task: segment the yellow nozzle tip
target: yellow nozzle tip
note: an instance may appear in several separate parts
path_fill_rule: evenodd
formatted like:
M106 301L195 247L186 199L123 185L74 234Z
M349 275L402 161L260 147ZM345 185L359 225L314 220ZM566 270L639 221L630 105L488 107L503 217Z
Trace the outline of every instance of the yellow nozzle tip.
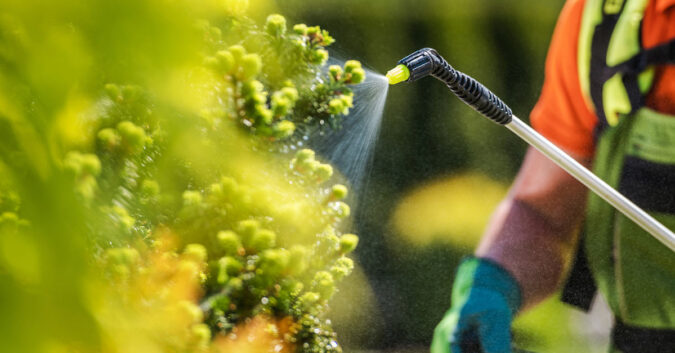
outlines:
M388 79L390 85L392 85L405 81L410 77L410 73L408 68L404 64L400 64L395 67L387 72L386 76Z

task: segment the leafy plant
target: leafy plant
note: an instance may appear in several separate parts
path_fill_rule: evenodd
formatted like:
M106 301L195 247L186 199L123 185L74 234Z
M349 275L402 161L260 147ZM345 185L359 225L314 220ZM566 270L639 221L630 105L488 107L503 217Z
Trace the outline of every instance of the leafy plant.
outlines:
M358 237L342 229L351 209L344 201L348 189L334 180L332 166L319 161L312 150L299 148L302 135L313 129L337 128L354 103L351 86L364 80L365 72L356 60L325 69L328 53L325 48L335 41L324 29L299 24L288 30L285 17L271 14L261 28L241 14L232 13L212 23L200 19L195 27L200 60L175 70L182 85L176 92L187 97L185 106L167 101L172 95L142 80L107 84L97 89L90 87L62 99L68 109L59 112L47 145L26 145L22 135L2 141L0 172L7 176L0 199L0 235L6 239L22 241L49 228L49 223L22 209L24 198L34 210L36 195L25 191L38 186L56 209L67 204L74 206L70 211L41 210L47 219L58 218L68 225L58 229L67 238L85 235L91 274L82 272L85 294L74 284L75 299L85 296L80 302L101 338L97 344L80 346L78 350L129 351L150 344L158 350L174 352L230 350L248 334L266 335L262 350L292 352L341 352L326 314L328 302L336 291L336 283L351 273L354 263L347 255L357 246ZM20 179L34 172L17 158L35 151L41 147L52 169L50 177ZM41 121L31 114L30 104L42 97L29 89L14 123ZM21 66L21 59L3 57L3 74ZM0 103L6 101L8 83L26 82L22 76L2 80L4 91ZM2 32L21 46L19 25ZM68 341L57 344L68 350L78 345ZM43 110L47 121L51 121L49 109Z

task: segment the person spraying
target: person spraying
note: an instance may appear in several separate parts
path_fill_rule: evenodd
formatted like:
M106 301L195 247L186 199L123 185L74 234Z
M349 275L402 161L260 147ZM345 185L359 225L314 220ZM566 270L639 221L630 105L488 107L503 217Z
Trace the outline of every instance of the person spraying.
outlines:
M597 286L615 315L611 352L675 352L675 222L675 0L568 0L560 15L547 57L545 82L538 102L531 114L531 120L537 133L518 120L504 103L479 83L451 67L433 49L423 49L405 58L388 75L391 84L431 75L445 82L454 93L484 115L512 130L531 145L510 192L494 213L474 256L463 261L458 268L452 292L452 305L436 328L431 348L432 353L511 352L510 324L517 313L535 305L556 291L576 252L576 259L563 294L563 300L588 310ZM592 166L593 174L584 168Z

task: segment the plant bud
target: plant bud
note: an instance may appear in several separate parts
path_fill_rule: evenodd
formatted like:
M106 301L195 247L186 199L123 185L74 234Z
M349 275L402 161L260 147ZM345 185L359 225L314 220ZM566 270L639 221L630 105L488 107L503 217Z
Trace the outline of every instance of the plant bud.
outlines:
M366 71L361 68L356 68L351 72L351 76L349 80L350 85L351 84L358 84L364 81L365 77L365 72Z
M327 180L332 176L333 172L332 166L328 164L321 164L316 168L315 173L316 178L319 183L323 182Z
M216 196L218 197L223 195L223 185L219 183L214 183L210 185L209 185L208 189L209 195Z
M247 54L243 56L241 61L242 75L242 80L247 80L251 79L257 75L260 71L262 67L262 62L260 56L256 54Z
M241 242L237 234L232 231L222 231L218 232L217 237L217 241L220 247L225 254L232 256L240 254L241 250L243 247Z
M335 39L331 36L330 36L328 31L324 30L322 30L321 33L322 40L321 41L319 44L325 47L326 46L328 46L334 43L335 41Z
M110 128L106 128L101 130L97 133L97 137L103 144L105 148L111 149L119 145L121 141L121 137L118 132L114 129Z
M321 164L321 163L313 159L309 160L299 161L296 160L296 164L299 169L303 174L308 175L314 175L314 174L316 170Z
M70 171L73 175L77 176L81 175L82 171L82 154L76 151L69 151L64 158L63 165L65 170Z
M135 223L135 218L134 218L130 216L125 208L116 205L112 207L112 209L113 213L117 216L117 220L122 227L127 230L131 230L133 227Z
M328 110L329 114L334 115L342 114L345 108L344 102L340 99L336 98L332 99L331 99L328 106Z
M282 92L278 91L273 94L271 101L271 105L273 113L275 117L282 117L288 114L292 108L292 104L290 100L284 96Z
M312 27L307 27L307 34L311 36L311 35L315 35L319 33L320 33L320 27L316 26L310 26Z
M340 218L345 218L350 216L350 208L346 203L339 201L335 203L335 206L336 216Z
M259 252L270 248L274 247L276 243L276 234L270 230L263 229L256 232L253 237L251 241L251 248L252 248Z
M243 281L241 278L235 277L234 278L230 278L228 282L227 281L227 286L231 288L234 291L240 291L243 289L244 285Z
M344 199L347 195L348 194L348 190L345 185L339 184L337 184L332 187L331 192L331 200L340 200Z
M344 254L352 252L357 246L358 244L359 239L357 235L353 234L345 234L341 236L340 241L340 252Z
M295 157L298 162L302 162L315 159L315 153L313 150L309 149L300 149L295 155Z
M118 101L122 99L121 91L118 85L110 83L109 83L104 86L106 93L110 99L114 101Z
M260 82L256 80L250 80L243 83L241 92L244 97L252 97L254 94L262 92L264 88L264 85ZM264 98L263 101L264 103Z
M212 261L208 263L209 275L211 279L212 284L223 285L228 281L230 277L227 273L225 268L220 261Z
M296 34L301 35L306 35L307 33L308 28L307 25L303 24L297 24L293 26L293 30Z
M86 200L91 200L94 196L96 192L98 185L95 177L89 174L85 174L78 179L78 185L77 183L76 191L80 193Z
M352 271L354 267L354 263L350 258L344 257L340 257L331 268L330 271L333 276L336 280L340 280L345 277L349 275Z
M248 244L260 227L260 223L256 220L244 220L239 222L236 228L236 232L240 235L243 242L245 246Z
M276 124L274 128L276 137L280 138L281 139L286 138L292 136L295 131L295 125L292 121L284 120Z
M340 96L339 99L343 101L344 105L348 107L353 107L353 93L349 92L351 93L345 93Z
M266 21L265 28L266 32L271 35L277 37L281 37L285 33L286 29L286 20L284 16L277 14L273 14L268 16Z
M345 64L344 69L346 73L351 73L356 69L361 69L362 67L361 63L359 61L355 60L348 60Z
M329 272L325 271L318 271L314 277L313 284L313 289L318 292L322 300L327 300L331 297L335 290L335 285L333 276Z
M267 249L261 253L261 267L265 274L271 276L275 276L284 271L288 268L290 261L290 252L285 249Z
M13 212L3 212L0 216L0 225L10 225L15 226L19 224L20 220L17 214Z
M319 253L325 253L331 255L339 250L339 244L340 240L335 231L335 228L332 226L327 226L323 231L321 235L321 239L322 251Z
M220 64L218 58L211 56L207 56L203 58L203 65L208 68L215 70L220 70Z
M184 248L183 254L185 258L193 261L198 263L202 263L206 262L207 258L207 251L205 247L201 244L194 243L193 244L189 244Z
M320 299L321 297L318 293L314 292L305 292L299 299L302 308L306 311L310 311L311 307L315 305Z
M285 87L280 90L284 97L285 97L289 100L294 103L297 101L298 97L298 92L296 88L292 87Z
M309 60L312 64L319 65L324 65L327 60L329 56L328 52L326 50L322 49L315 49L317 50L313 50L310 54Z
M216 53L217 66L220 71L225 74L229 73L233 69L235 62L234 56L229 51L225 50L221 50Z
M129 121L122 121L117 125L117 129L125 142L126 142L133 151L138 151L142 149L145 144L147 137L143 128L136 125Z
M240 45L233 45L228 48L228 50L232 55L236 64L241 64L242 59L246 53L246 51L244 47Z
M290 282L288 286L289 288L289 293L293 296L298 296L300 292L301 293L304 288L304 284L302 282L292 280L294 281L288 281Z
M193 261L189 260L182 260L178 262L176 274L177 278L192 280L198 280L202 274L201 272L201 268L198 264Z
M249 97L255 106L256 111L262 111L266 110L265 104L266 100L266 94L263 92L259 92L253 94Z
M340 238L335 234L331 232L330 234L326 235L325 240L325 248L329 251L327 252L331 253L339 251L340 245ZM331 230L332 232L332 227Z
M273 119L273 114L271 110L267 108L264 104L262 104L255 107L255 113L258 118L258 122L263 124L264 125L269 125L272 123Z
M200 192L199 191L185 190L182 195L183 201L184 206L197 206L201 204L202 202L202 196Z
M291 41L291 45L293 45L296 49L300 50L304 50L306 47L305 41L304 41L301 39L295 39Z
M239 274L243 267L243 264L235 258L230 256L224 256L218 260L220 267L224 270L227 275L235 277Z
M329 73L331 78L334 82L338 82L341 80L343 72L342 68L338 65L331 65L329 68Z
M140 259L140 255L136 249L132 248L114 248L106 250L106 256L108 263L113 264L120 265L133 266L137 264Z
M150 179L146 179L141 183L141 187L140 189L142 194L148 196L156 196L158 195L160 190L157 181Z
M101 165L100 161L96 155L92 154L84 154L81 156L82 170L83 172L94 176L98 176L101 171Z

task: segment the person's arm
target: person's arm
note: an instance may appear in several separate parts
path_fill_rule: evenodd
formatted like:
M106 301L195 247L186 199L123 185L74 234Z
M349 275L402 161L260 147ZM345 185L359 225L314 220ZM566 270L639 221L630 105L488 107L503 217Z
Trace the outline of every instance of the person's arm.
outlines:
M480 244L476 251L476 256L489 259L501 265L517 280L521 290L521 308L525 308L542 300L556 290L576 244L578 231L583 216L587 189L570 175L536 150L529 148L525 160L509 193L494 213ZM581 163L588 167L591 162L587 159L575 158Z
M462 353L471 352L502 353L511 351L510 325L516 313L541 301L556 290L578 239L577 231L582 219L587 191L584 186L536 150L530 148L510 192L494 213L474 257L466 259L459 266L453 287L452 306L436 328L431 348L431 353ZM586 166L590 165L590 160L576 159Z
M495 212L474 257L465 259L457 269L452 292L451 307L436 328L431 347L432 353L463 353L476 351L477 344L484 353L503 353L511 351L510 325L515 315L545 298L556 290L577 242L577 230L582 220L587 192L581 184L541 154L530 148L515 182L508 195ZM531 125L545 137L588 167L595 149L593 136L598 120L582 93L577 64L578 42L585 0L567 0L558 20L547 55L545 77L540 97L530 116Z

